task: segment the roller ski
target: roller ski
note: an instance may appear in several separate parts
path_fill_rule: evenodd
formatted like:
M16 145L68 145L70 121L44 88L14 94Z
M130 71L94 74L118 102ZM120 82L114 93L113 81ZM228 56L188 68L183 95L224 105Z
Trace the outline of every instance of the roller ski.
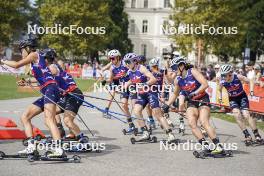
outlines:
M123 129L122 131L124 135L129 135L134 134L136 137L139 132L138 131L138 130L132 122L130 125L129 123L129 128L127 129Z
M219 147L215 147L217 148L213 150L206 149L202 151L194 151L193 154L196 158L199 158L204 159L210 157L215 158L219 158L232 157L233 155L233 151L231 150L225 150L218 146Z
M65 162L80 163L81 159L81 157L77 155L75 155L72 157L67 157L67 155L63 153L60 152L62 151L58 151L54 150L56 151L47 151L44 155L34 154L29 155L27 159L29 162L42 161L58 161ZM61 148L60 150L62 150Z
M257 135L256 140L254 140L250 137L246 138L244 142L246 146L259 146L264 145L264 141L260 136L259 138Z
M157 141L157 137L155 136L151 137L149 131L145 130L144 130L142 135L137 138L132 137L131 139L130 137L130 140L132 144L139 143L156 143Z
M27 159L29 155L30 154L25 153L19 154L14 154L8 155L6 154L2 151L0 151L0 160L9 159Z

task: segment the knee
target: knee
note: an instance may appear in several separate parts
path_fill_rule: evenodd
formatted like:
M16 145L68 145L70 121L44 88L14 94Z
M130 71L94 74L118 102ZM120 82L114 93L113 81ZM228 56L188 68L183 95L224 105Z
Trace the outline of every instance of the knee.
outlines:
M73 121L72 120L71 118L67 117L65 117L63 121L64 121L64 123L67 127L72 126Z
M140 110L135 109L134 112L135 116L140 117L142 113Z

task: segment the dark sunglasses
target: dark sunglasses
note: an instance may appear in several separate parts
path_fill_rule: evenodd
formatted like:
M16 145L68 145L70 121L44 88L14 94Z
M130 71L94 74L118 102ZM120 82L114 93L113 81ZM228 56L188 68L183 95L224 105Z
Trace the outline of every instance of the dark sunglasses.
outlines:
M128 65L132 63L133 62L129 60L125 60L124 62L127 66Z

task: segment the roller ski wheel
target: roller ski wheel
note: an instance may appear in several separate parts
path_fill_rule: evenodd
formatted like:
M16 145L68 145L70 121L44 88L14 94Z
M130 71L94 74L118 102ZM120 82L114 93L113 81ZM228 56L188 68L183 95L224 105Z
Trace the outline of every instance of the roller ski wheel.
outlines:
M35 157L34 155L30 155L27 160L30 162L41 161L55 161L59 162L57 161L65 162L80 163L81 159L81 157L77 155L72 156L74 157L68 158L67 156L59 157L52 157L52 158L44 156Z
M195 151L194 150L193 155L197 158L205 159L205 155L204 152L201 152Z
M1 151L0 152L0 160L3 160L5 156L5 153Z
M139 143L143 142L156 143L157 143L157 137L155 136L151 137L148 138L150 139L138 140L134 138L135 137L130 138L131 144Z

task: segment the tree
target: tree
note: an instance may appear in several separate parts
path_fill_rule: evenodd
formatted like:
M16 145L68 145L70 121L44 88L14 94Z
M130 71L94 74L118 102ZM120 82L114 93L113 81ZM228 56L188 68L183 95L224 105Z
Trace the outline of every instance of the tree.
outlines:
M79 34L76 31L71 34L47 34L43 35L41 40L43 45L47 45L56 49L58 53L64 57L70 53L75 56L88 56L98 51L105 50L110 41L112 40L111 31L118 29L112 21L109 15L109 6L107 0L84 0L80 1L70 0L65 1L63 0L51 0L42 2L39 8L41 25L46 26L53 26L56 24L61 25L61 27L70 27L71 25L75 25L84 29L87 27L91 27L89 31L93 34L85 34L87 33ZM99 34L101 27L105 28L105 34Z
M3 0L1 1L0 2L0 14L1 12L0 19L0 45L7 45L17 37L21 32L21 30L26 30L27 20L29 16L31 8L30 5L29 0L13 0L11 1L7 0Z
M215 28L220 27L226 27L227 31L237 29L237 34L225 34L213 35L208 32L201 34L177 35L173 35L172 37L178 45L179 49L186 53L192 51L198 47L194 47L194 43L199 43L202 48L203 53L213 53L217 55L228 56L241 56L241 47L240 47L246 32L246 24L244 23L244 19L239 12L242 3L241 0L198 0L175 0L175 7L173 8L174 12L171 18L175 23L176 27L181 25L192 24L194 27L203 25L207 25Z
M108 46L109 49L117 49L122 53L124 54L128 52L131 52L133 48L131 41L128 37L128 24L129 24L127 15L124 11L124 1L122 0L110 0L109 3L110 11L109 9L109 14L112 20L117 27L115 30L116 31L111 31L112 38Z

